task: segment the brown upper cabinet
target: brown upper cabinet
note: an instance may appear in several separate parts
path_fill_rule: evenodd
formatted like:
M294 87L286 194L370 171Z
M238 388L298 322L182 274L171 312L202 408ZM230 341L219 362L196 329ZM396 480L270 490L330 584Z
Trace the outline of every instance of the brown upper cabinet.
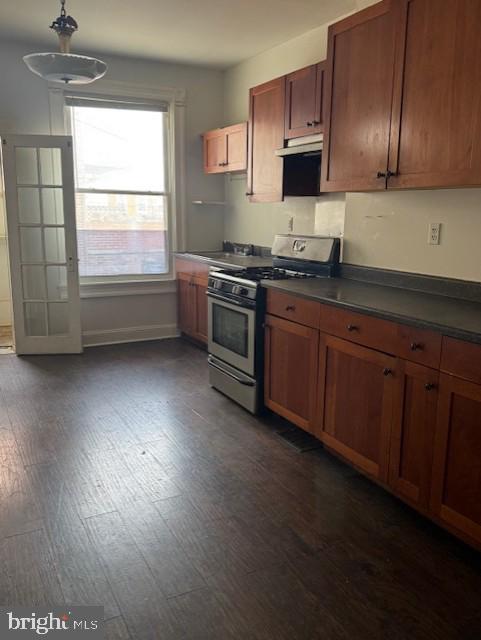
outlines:
M389 0L385 0L330 26L328 37L328 55L326 69L326 88L324 149L321 170L321 191L381 190L386 188L385 174L387 170L392 102L395 49L395 16Z
M296 71L286 76L285 130L285 140L323 132L323 97L325 61Z
M321 183L321 191L343 191L474 186L481 184L481 120L478 115L481 98L481 43L477 27L481 22L481 3L470 0L384 0L331 26L329 30L326 75L325 136Z
M415 188L468 186L481 185L481 120L479 116L481 100L481 40L479 36L479 27L481 23L481 3L470 0L403 0L399 4L399 38L404 44L397 57L396 74L389 168L394 174L388 181L388 188Z
M285 87L286 83L285 77L281 77L253 88L250 91L249 126L248 139L248 169L247 192L251 202L274 202L283 200L283 159L275 155L275 150L284 146Z
M221 173L237 171L245 171L247 168L247 122L238 124L210 131L203 134L204 148L204 172L209 174L214 173Z

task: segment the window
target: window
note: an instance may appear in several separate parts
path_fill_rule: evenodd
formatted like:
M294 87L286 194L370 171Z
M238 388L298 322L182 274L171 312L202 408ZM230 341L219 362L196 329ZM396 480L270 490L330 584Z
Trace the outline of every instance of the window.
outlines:
M73 97L65 99L71 110L71 122L74 144L77 226L80 276L106 277L160 275L169 272L169 150L168 106Z

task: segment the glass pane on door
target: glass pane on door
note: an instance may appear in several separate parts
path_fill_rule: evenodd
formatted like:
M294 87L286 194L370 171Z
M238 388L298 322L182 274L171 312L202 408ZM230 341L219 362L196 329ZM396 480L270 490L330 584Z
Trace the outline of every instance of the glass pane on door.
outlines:
M16 169L18 224L25 332L26 336L53 336L69 334L69 318L67 264L62 176L62 156L60 148L45 148L17 147L15 151Z
M46 313L46 306L44 303L32 302L28 302L24 304L25 312L25 332L27 336L47 336Z
M18 195L18 209L19 219L21 223L30 224L41 223L40 196L40 192L38 188L24 187L19 187L17 191Z

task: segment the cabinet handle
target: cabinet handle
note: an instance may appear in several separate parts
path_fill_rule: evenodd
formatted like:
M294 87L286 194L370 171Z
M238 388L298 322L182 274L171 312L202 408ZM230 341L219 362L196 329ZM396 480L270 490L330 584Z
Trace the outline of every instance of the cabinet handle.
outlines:
M312 122L312 126L316 126L320 124L320 121L314 120Z
M247 196L251 196L255 194L252 192L247 191L245 194Z
M306 125L309 127L313 126L314 123L312 121L308 121L307 123L306 121Z
M347 326L347 330L350 332L359 331L359 327L355 325L349 324Z
M398 173L396 172L391 172L389 169L386 174L387 179L398 176Z
M425 386L426 391L428 391L428 392L433 390L436 389L436 384L432 383L426 383Z
M379 179L388 177L386 176L388 175L384 172L378 171L377 174L377 178Z
M392 376L393 374L393 373L392 369L388 368L384 368L383 371L383 375L387 377L388 376Z
M287 306L286 306L285 310L288 311L295 311L296 308L295 305L289 305Z
M410 346L411 351L422 351L424 347L423 348L423 344L419 343L413 342Z

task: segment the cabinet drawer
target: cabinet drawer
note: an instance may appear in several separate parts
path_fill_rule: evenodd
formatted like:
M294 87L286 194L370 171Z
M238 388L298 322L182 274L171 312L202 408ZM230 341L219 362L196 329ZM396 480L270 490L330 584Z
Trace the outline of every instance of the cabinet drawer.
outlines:
M471 381L481 385L481 345L467 342L444 336L442 346L441 371Z
M291 320L300 324L314 328L319 328L320 307L319 303L296 296L286 294L271 290L267 290L267 313L276 316Z
M441 335L421 329L384 320L367 315L336 308L328 305L321 305L320 320L320 328L323 332L341 337L355 343L370 347L418 363L435 368L439 367L441 348Z

